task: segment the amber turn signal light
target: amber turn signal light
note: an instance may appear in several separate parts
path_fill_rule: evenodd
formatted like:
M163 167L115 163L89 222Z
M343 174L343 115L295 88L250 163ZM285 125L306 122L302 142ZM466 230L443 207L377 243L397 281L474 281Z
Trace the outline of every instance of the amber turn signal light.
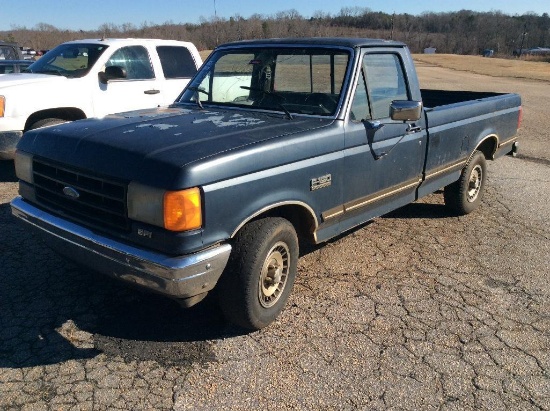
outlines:
M197 229L202 226L201 194L199 188L194 187L190 189L166 192L164 196L164 225L166 229L173 231L183 231Z

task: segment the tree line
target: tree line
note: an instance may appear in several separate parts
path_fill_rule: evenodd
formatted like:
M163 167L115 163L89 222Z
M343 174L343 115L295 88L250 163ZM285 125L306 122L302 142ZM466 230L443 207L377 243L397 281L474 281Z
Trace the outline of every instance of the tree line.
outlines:
M192 41L201 50L209 50L224 42L248 39L279 37L366 37L398 40L407 43L412 51L418 53L429 47L435 48L438 53L467 54L478 54L485 49L492 49L497 55L510 55L516 50L537 47L550 47L550 17L547 12L540 15L531 13L511 16L498 11L490 12L476 12L468 10L440 13L425 12L419 15L381 13L368 8L344 7L336 16L318 11L310 17L305 17L295 10L282 11L273 15L254 14L246 18L236 14L228 19L216 17L202 18L198 24L167 22L163 24L142 23L138 26L132 23L118 25L106 23L91 31L79 30L63 30L49 24L41 23L32 28L14 26L10 31L0 31L0 39L13 41L36 50L49 49L65 41L86 38L117 37L157 38Z

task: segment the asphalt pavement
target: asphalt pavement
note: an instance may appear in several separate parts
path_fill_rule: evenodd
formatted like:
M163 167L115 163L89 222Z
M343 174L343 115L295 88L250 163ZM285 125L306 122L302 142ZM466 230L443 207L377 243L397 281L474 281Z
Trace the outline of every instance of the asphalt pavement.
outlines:
M539 107L550 107L550 84L511 80L515 88L524 89L528 124L519 134L527 150L517 158L507 157L489 164L489 180L481 208L469 215L457 218L446 209L440 192L388 214L324 245L303 251L293 294L279 320L262 331L249 333L227 324L211 299L187 311L159 296L142 293L116 281L87 271L57 256L10 216L9 201L18 193L12 163L0 162L0 410L387 410L550 410L550 156L546 139L547 115L534 116ZM438 68L437 76L457 78L452 72ZM546 96L546 101L536 100L531 92Z

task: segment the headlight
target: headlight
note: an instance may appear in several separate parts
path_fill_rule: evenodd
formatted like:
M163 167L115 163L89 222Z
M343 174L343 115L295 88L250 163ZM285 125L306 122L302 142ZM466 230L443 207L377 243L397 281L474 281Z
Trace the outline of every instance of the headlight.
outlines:
M184 190L176 191L167 191L132 182L128 188L128 214L129 218L139 221L162 227L168 230L175 231L185 231L197 229L202 226L202 202L200 189L196 187Z
M16 151L14 160L15 164L15 169L17 177L21 180L27 182L31 184L33 183L33 156L27 153L18 150Z

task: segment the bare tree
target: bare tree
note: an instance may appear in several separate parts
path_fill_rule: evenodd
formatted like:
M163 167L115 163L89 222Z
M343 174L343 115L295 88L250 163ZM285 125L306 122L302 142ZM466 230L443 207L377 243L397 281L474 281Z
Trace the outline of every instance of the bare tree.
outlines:
M361 7L343 7L336 16L318 10L309 18L303 16L295 9L285 10L269 16L254 14L247 18L237 14L227 19L217 17L201 18L198 24L167 22L161 25L144 22L139 25L130 22L119 25L106 22L93 31L73 30L61 30L46 23L40 23L31 29L15 26L9 31L0 32L0 38L14 40L25 46L37 49L46 49L68 40L89 37L150 37L193 41L199 49L211 49L223 42L247 39L277 37L330 36L347 36L388 38L392 37L407 43L413 52L421 52L425 47L432 46L442 53L476 54L485 48L491 48L502 54L510 54L524 42L523 47L550 46L550 17L547 12L540 16L532 13L511 16L498 12L480 13L467 10L445 13L424 12L420 15L400 14L391 15ZM528 37L522 34L527 31Z

